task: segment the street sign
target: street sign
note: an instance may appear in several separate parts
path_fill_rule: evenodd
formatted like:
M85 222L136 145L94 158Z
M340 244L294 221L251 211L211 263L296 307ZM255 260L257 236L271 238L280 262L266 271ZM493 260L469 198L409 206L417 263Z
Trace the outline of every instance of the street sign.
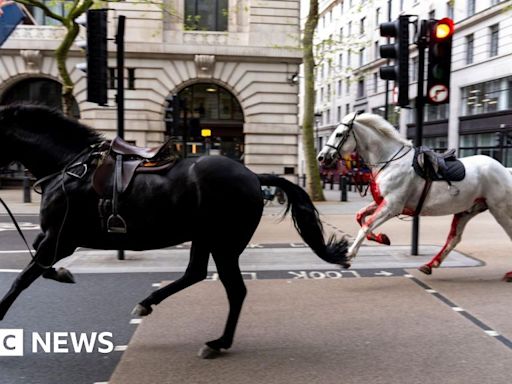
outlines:
M444 85L440 84L432 86L429 90L428 95L429 101L435 104L439 104L443 103L447 101L449 96L449 92L448 88Z
M0 48L15 29L17 25L21 23L24 19L25 15L17 5L13 3L2 7L2 13L0 16Z

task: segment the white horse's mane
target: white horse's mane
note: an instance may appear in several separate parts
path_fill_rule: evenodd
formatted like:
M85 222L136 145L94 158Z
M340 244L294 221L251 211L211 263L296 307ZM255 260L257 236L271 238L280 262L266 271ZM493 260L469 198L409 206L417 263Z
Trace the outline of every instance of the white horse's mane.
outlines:
M396 129L387 121L382 117L378 115L369 113L363 113L356 117L356 122L363 124L368 127L373 128L385 136L392 138L407 146L412 146L412 142L402 137Z

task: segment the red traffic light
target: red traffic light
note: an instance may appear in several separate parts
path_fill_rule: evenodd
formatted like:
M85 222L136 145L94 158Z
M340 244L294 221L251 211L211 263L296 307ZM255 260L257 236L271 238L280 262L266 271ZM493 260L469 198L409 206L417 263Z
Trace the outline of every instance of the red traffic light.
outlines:
M454 31L454 23L452 19L448 18L444 18L434 23L432 30L432 38L437 41L441 41L450 37L451 37Z

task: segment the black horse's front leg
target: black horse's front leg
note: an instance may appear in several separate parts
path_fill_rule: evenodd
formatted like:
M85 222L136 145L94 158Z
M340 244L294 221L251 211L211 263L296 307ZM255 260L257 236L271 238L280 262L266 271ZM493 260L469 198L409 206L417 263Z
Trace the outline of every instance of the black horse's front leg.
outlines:
M18 275L7 294L2 299L0 302L0 320L2 320L9 309L21 292L28 287L39 277L49 269L43 267L46 265L50 265L64 257L68 256L73 252L72 248L67 247L65 248L61 246L56 255L55 246L56 242L52 236L46 235L42 240L38 238L39 244L34 258L22 272Z
M67 269L62 267L57 270L52 267L45 270L42 275L43 278L49 279L64 283L76 283L73 274ZM45 233L39 233L33 243L33 248L37 251L40 245L46 236Z
M0 302L0 320L2 320L9 309L21 292L29 286L44 272L44 268L37 264L32 260L27 267L19 274L6 295L4 296Z

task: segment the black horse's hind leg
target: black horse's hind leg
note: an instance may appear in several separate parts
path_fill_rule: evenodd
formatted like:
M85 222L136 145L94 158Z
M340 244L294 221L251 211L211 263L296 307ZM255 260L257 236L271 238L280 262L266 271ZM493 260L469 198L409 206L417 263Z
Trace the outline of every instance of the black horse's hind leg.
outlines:
M168 297L192 285L205 279L207 275L207 269L210 250L206 245L200 244L199 245L196 239L192 244L190 262L184 275L179 279L155 291L137 305L134 309L132 313L136 315L143 316L149 315L152 311L151 305L156 305Z
M242 307L247 291L238 263L238 259L239 255L219 254L214 252L213 256L217 266L219 277L225 288L228 297L229 305L229 312L223 335L218 339L206 343L207 349L203 348L200 352L200 357L211 357L209 349L219 352L223 349L229 349L232 345L236 328Z

